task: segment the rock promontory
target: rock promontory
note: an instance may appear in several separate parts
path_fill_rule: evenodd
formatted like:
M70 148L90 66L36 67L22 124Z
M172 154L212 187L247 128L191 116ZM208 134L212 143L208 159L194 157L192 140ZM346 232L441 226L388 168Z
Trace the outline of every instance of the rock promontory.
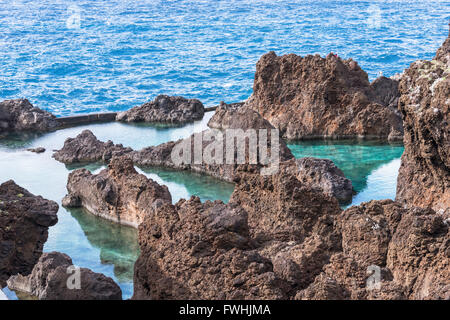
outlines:
M21 132L26 131L41 132L45 132L53 130L60 126L60 125L56 117L50 113L33 106L27 99L16 99L12 100L5 100L0 103L0 135L12 132Z
M63 199L62 204L67 207L82 207L91 213L112 221L137 228L144 218L153 211L153 205L162 201L171 203L172 199L167 187L159 184L141 174L137 173L131 159L127 157L114 157L109 164L107 169L102 170L99 174L93 174L89 171L85 169L79 169L75 170L69 174L67 186L68 194Z
M292 54L277 56L273 51L262 56L257 63L252 95L247 101L244 107L248 107L258 112L273 125L280 130L283 137L289 139L310 139L325 138L334 139L357 138L393 140L400 140L403 132L401 118L395 105L397 81L386 78L376 80L372 85L369 81L367 73L358 66L357 62L351 59L344 60L331 53L325 58L310 55L303 57Z

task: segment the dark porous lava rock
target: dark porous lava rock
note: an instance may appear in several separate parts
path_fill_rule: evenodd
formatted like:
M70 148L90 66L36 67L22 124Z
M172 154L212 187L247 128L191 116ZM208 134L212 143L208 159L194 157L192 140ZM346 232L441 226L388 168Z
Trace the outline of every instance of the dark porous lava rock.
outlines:
M163 201L171 203L172 199L167 187L159 184L141 174L137 173L131 159L127 157L114 157L109 164L108 168L95 175L85 169L77 169L69 174L67 186L68 193L62 201L63 205L69 207L83 207L91 213L112 221L137 228L144 218L152 212L152 204L157 200Z
M48 112L35 107L26 99L17 99L13 100L5 100L0 103L0 135L11 132L33 131L34 132L46 132L55 129L60 126L55 116Z
M221 105L219 108L217 108L212 118L209 120L208 125L210 128L219 129L244 129L242 130L251 129L275 129L270 123L255 111L251 109L247 108L233 108L226 106Z
M55 152L53 156L55 159L66 164L83 163L101 161L107 162L114 156L118 156L130 153L133 149L124 147L120 144L114 145L111 141L103 142L98 140L94 134L89 130L84 130L74 138L70 138L66 139L63 148Z
M341 240L339 233L334 228L335 218L341 211L335 198L302 184L297 178L297 171L293 165L282 165L278 174L271 176L261 176L258 172L242 171L230 203L225 204L220 201L202 203L195 196L188 200L181 199L176 205L161 202L152 214L147 216L139 228L139 240L141 252L135 266L134 289L134 299L288 299L310 284L328 262L331 255L340 250Z
M344 60L331 53L325 59L318 55L302 57L292 54L281 56L277 56L273 51L262 56L257 63L252 96L247 100L245 107L249 107L258 112L281 132L282 136L288 139L303 139L326 138L336 139L347 138L365 138L397 140L401 139L403 130L401 118L395 106L395 80L380 79L371 86L367 75L353 59Z
M243 209L224 204L220 201L201 203L199 198L194 197L189 200L180 200L176 205L164 204L156 209L154 214L148 217L139 227L139 239L141 254L135 265L134 288L134 299L287 299L286 292L287 283L273 273L271 262L252 249L247 221L247 213Z
M198 99L187 99L182 97L176 96L159 95L152 101L133 108L127 111L118 113L116 119L117 121L130 122L143 122L162 123L181 124L202 119L204 114L204 106Z
M0 185L0 288L6 285L5 281L12 275L21 274L25 275L29 274L42 253L43 246L47 239L48 235L48 228L56 224L58 220L57 215L58 203L44 199L40 196L35 196L10 180Z
M331 257L329 263L324 266L323 270L307 288L299 291L296 296L297 299L441 299L450 299L450 257L449 253L450 237L448 222L449 216L439 215L431 209L413 208L404 208L398 203L390 200L373 201L349 208L338 216L338 227L342 235L342 252L337 253ZM376 280L373 284L370 277Z
M313 188L321 189L326 194L336 197L340 202L345 203L351 202L354 192L352 182L346 178L343 172L330 160L307 157L296 159L297 172L297 176L299 180Z
M122 300L122 292L119 286L110 278L102 274L94 272L86 268L78 268L74 266L70 257L64 254L57 252L51 252L49 253L44 253L34 267L30 275L26 276L19 275L10 277L7 282L9 289L19 291L38 298L40 300Z
M438 50L434 59L430 61L421 60L415 62L405 71L400 84L401 97L399 107L402 112L405 132L404 139L405 150L401 162L397 184L397 193L396 200L410 206L430 207L439 212L450 211L450 35Z

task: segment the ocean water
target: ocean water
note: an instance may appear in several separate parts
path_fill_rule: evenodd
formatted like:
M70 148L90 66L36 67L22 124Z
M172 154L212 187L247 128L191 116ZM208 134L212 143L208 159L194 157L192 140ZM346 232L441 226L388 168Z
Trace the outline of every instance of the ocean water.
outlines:
M304 55L317 53L324 55L332 51L345 58L353 57L368 73L371 80L381 72L387 76L400 72L416 59L430 59L447 35L450 12L450 1L438 0L363 1L299 0L100 0L96 1L84 0L0 0L0 99L26 97L35 105L59 115L68 115L91 112L124 110L152 99L159 94L179 95L199 99L206 105L213 105L221 101L238 102L251 95L255 65L261 55L271 50L279 54L293 53Z

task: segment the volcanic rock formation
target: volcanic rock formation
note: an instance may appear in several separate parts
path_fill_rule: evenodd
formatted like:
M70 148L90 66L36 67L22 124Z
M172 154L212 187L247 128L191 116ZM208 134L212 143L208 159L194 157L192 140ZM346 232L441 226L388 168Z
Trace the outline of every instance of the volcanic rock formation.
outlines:
M388 200L367 202L348 209L338 216L338 226L342 235L342 251L332 256L320 275L305 289L297 292L296 299L450 299L450 256L448 250L450 242L449 217L436 214L433 210L417 208L405 209L398 203Z
M31 131L36 132L45 132L56 129L60 125L55 116L48 112L35 107L26 99L17 99L13 100L5 100L0 103L0 135L11 132Z
M244 108L248 107L258 112L281 132L282 136L288 139L341 138L370 138L396 140L402 139L402 125L400 116L395 107L395 91L396 81L391 79L383 78L376 81L371 85L366 74L353 59L344 60L331 53L325 59L318 55L302 57L292 54L277 57L273 51L262 56L256 66L256 70L252 96L248 100Z
M127 111L118 113L116 119L117 121L132 122L145 122L162 123L181 124L202 119L204 114L204 106L198 99L186 99L182 97L176 96L159 95L152 101L133 108Z
M153 211L152 205L157 200L171 203L171 196L166 186L161 186L157 183L141 174L137 173L130 158L124 157L115 157L111 161L107 169L102 170L99 174L94 175L86 169L77 169L69 174L67 186L68 194L63 199L62 204L67 207L83 207L93 214L112 221L137 228L144 218Z
M25 275L30 273L42 253L43 246L48 236L48 228L56 224L58 220L57 216L58 204L52 201L44 199L40 196L35 196L26 190L20 187L11 180L0 185L0 288L6 285L5 281L12 275L21 274Z
M405 132L404 139L405 149L402 159L398 177L397 190L397 200L408 206L430 207L439 212L450 210L450 35L439 49L434 59L430 61L419 60L415 62L405 71L400 84L401 97L399 107L402 113Z
M57 252L51 252L49 253L44 253L34 267L30 275L26 276L19 275L13 276L7 281L8 287L12 290L23 292L32 296L36 297L40 300L122 300L122 292L119 286L110 278L102 274L94 272L86 268L78 268L74 266L70 257L64 254Z
M98 140L90 130L83 130L77 137L66 139L63 148L55 152L53 155L55 159L66 164L81 163L102 161L106 162L116 155L118 156L123 155L132 151L132 149L123 147L121 144L114 145L111 141L103 142Z

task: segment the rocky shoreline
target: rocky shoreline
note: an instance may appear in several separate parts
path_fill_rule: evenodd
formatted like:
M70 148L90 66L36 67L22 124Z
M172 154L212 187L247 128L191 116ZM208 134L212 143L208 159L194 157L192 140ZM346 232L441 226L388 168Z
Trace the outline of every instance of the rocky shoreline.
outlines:
M67 194L61 203L68 207L83 207L93 214L118 223L138 228L140 255L135 264L133 299L280 299L425 300L450 299L450 130L449 122L450 88L450 35L431 61L415 61L398 79L380 78L370 83L366 74L353 59L343 60L335 55L302 57L292 54L279 57L273 52L264 55L257 64L252 96L244 103L220 104L201 136L209 136L221 131L226 139L228 129L267 130L286 139L347 138L377 139L388 141L403 139L405 147L398 178L396 200L373 200L343 210L339 204L351 200L353 193L352 183L332 161L313 158L295 159L284 141L279 141L277 171L267 175L260 173L270 165L251 163L249 150L244 154L245 164L176 163L171 156L179 144L186 145L189 155L195 151L194 136L137 151L109 141L101 142L88 130L65 141L63 148L54 153L54 159L66 164L100 162L107 164L107 168L95 175L85 169L74 170L68 177ZM0 185L0 286L22 291L42 299L122 299L122 292L112 279L87 269L81 268L82 289L74 291L67 288L67 268L72 266L71 258L59 252L41 253L50 227L57 223L58 204L30 193L9 180ZM173 203L168 188L137 172L134 166L156 166L204 173L236 184L228 204L218 200L202 202L196 196ZM198 100L179 97L158 96L155 100L117 115L117 121L141 121L179 124L201 119L205 108ZM0 134L30 130L44 132L58 128L57 119L49 113L35 108L25 99L0 102ZM202 154L209 148L203 142L200 146Z

